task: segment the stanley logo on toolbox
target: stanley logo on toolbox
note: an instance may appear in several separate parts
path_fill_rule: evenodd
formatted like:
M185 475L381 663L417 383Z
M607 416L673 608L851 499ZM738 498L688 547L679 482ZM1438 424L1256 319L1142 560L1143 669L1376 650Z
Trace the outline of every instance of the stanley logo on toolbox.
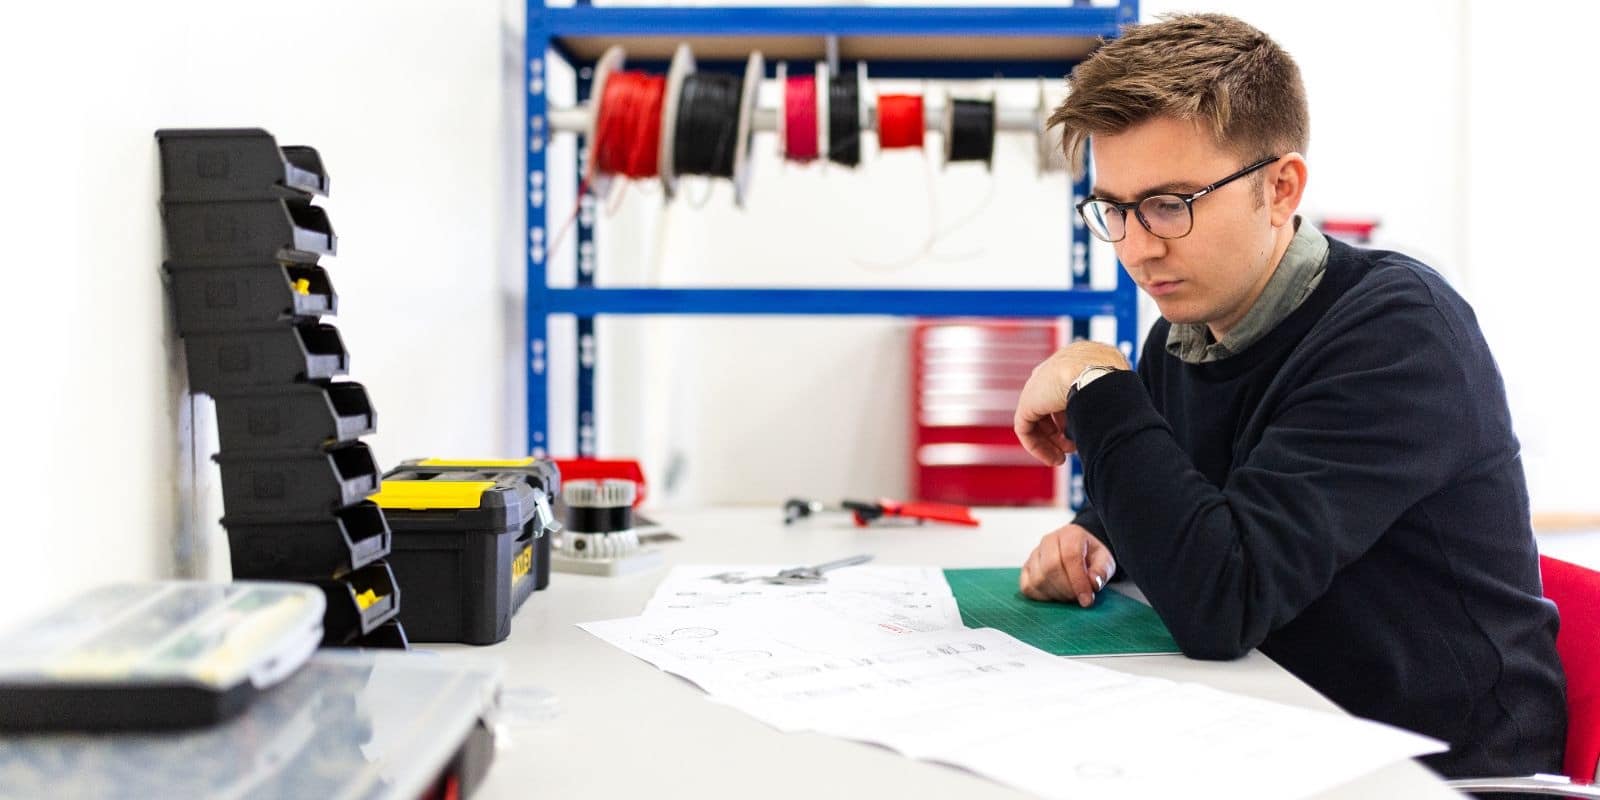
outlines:
M531 571L533 555L532 545L526 545L516 557L512 565L512 584L514 585L526 577Z

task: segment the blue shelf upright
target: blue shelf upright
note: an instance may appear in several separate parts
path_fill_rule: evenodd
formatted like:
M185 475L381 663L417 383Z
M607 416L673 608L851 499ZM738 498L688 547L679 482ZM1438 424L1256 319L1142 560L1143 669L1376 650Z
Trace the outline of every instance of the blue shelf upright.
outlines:
M527 178L525 211L527 234L525 300L525 334L528 344L525 376L527 451L532 454L543 455L549 452L548 384L549 358L548 338L549 300L546 260L546 245L548 225L547 146L550 135L546 91L545 58L552 45L551 33L545 23L543 0L528 0L525 36L525 66L524 165Z
M577 455L587 457L596 456L596 428L594 398L594 384L597 349L594 314L581 314L576 319L578 356L577 363ZM580 167L576 172L577 228L577 268L576 283L579 288L593 288L597 263L594 230L596 199L594 193L584 192L583 177L585 163L590 156L587 151L590 144L581 134L576 145ZM590 98L593 74L586 70L578 70L576 99L581 103Z
M1091 317L1114 318L1118 345L1132 358L1136 331L1136 290L1121 270L1114 290L1095 290L1090 283L1091 249L1087 232L1073 214L1067 281L1061 289L999 290L616 288L595 286L594 198L579 192L576 286L551 289L547 277L547 148L554 132L546 95L545 56L554 52L578 73L577 99L581 102L589 96L590 68L611 44L625 47L630 68L662 72L678 42L689 43L703 69L740 63L751 50L762 50L769 60L820 61L832 54L842 61L868 61L874 76L889 78L1060 78L1099 44L1138 19L1138 0L1098 6L1079 1L1064 7L596 7L583 0L569 7L546 7L544 0L527 0L526 58L527 291L527 451L536 455L550 450L548 318L569 313L577 320L577 447L579 455L593 455L597 438L593 385L598 352L594 323L597 315L853 315L1071 318L1074 337L1088 336ZM1072 184L1072 203L1088 192L1087 179ZM1081 496L1081 480L1072 478L1071 496ZM582 161L587 143L579 135L578 152ZM928 53L949 54L929 61Z

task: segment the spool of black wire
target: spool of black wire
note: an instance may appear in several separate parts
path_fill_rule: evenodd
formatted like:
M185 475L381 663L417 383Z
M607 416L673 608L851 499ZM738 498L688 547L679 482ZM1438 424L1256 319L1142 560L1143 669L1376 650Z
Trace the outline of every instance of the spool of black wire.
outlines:
M685 76L678 107L674 143L674 172L678 175L704 175L733 178L743 81L741 77L717 73L693 73Z
M833 75L829 82L828 126L829 160L842 165L853 167L860 163L860 143L862 122L860 116L860 91L858 75L854 74Z
M988 164L992 160L995 136L995 104L992 100L951 99L948 108L946 139L946 162L979 161Z

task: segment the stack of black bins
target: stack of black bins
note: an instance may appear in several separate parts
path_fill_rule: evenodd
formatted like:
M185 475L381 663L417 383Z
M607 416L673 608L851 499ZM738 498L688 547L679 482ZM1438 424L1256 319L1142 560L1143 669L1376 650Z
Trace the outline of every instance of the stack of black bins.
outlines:
M366 498L378 489L380 469L359 437L374 432L375 414L362 384L332 379L347 373L349 359L336 328L320 319L335 314L338 298L318 258L335 253L335 237L325 212L311 201L328 193L328 178L314 148L280 146L261 129L158 130L163 182L162 206L168 257L164 267L186 353L191 390L214 397L221 451L213 457L221 469L225 515L234 579L288 579L320 585L327 598L324 646L408 647L398 619L399 595L388 561L392 535L381 508Z

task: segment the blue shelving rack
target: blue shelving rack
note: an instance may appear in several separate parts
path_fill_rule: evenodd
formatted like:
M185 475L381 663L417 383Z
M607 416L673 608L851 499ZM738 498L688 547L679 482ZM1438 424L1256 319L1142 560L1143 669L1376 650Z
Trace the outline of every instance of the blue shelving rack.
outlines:
M1072 214L1070 260L1062 289L1002 290L603 288L594 286L593 199L582 197L576 227L578 254L577 285L569 289L548 287L547 150L553 133L546 96L545 56L553 51L578 72L577 100L588 99L588 71L609 44L621 44L628 53L629 68L664 72L675 44L688 41L702 69L733 69L753 50L762 50L770 64L782 61L868 61L874 78L1062 78L1104 38L1116 37L1120 27L1138 20L1138 0L1123 0L1113 6L1076 3L1060 7L597 7L584 0L568 7L546 7L545 0L527 0L525 125L527 193L526 214L527 450L542 455L549 449L549 316L569 313L577 318L577 440L580 455L593 455L596 438L594 409L595 317L602 314L703 315L855 315L1072 318L1075 336L1087 336L1091 317L1114 317L1118 344L1132 358L1136 331L1136 290L1131 280L1120 269L1115 290L1090 289L1090 237ZM1073 202L1089 191L1086 179L1072 185Z

